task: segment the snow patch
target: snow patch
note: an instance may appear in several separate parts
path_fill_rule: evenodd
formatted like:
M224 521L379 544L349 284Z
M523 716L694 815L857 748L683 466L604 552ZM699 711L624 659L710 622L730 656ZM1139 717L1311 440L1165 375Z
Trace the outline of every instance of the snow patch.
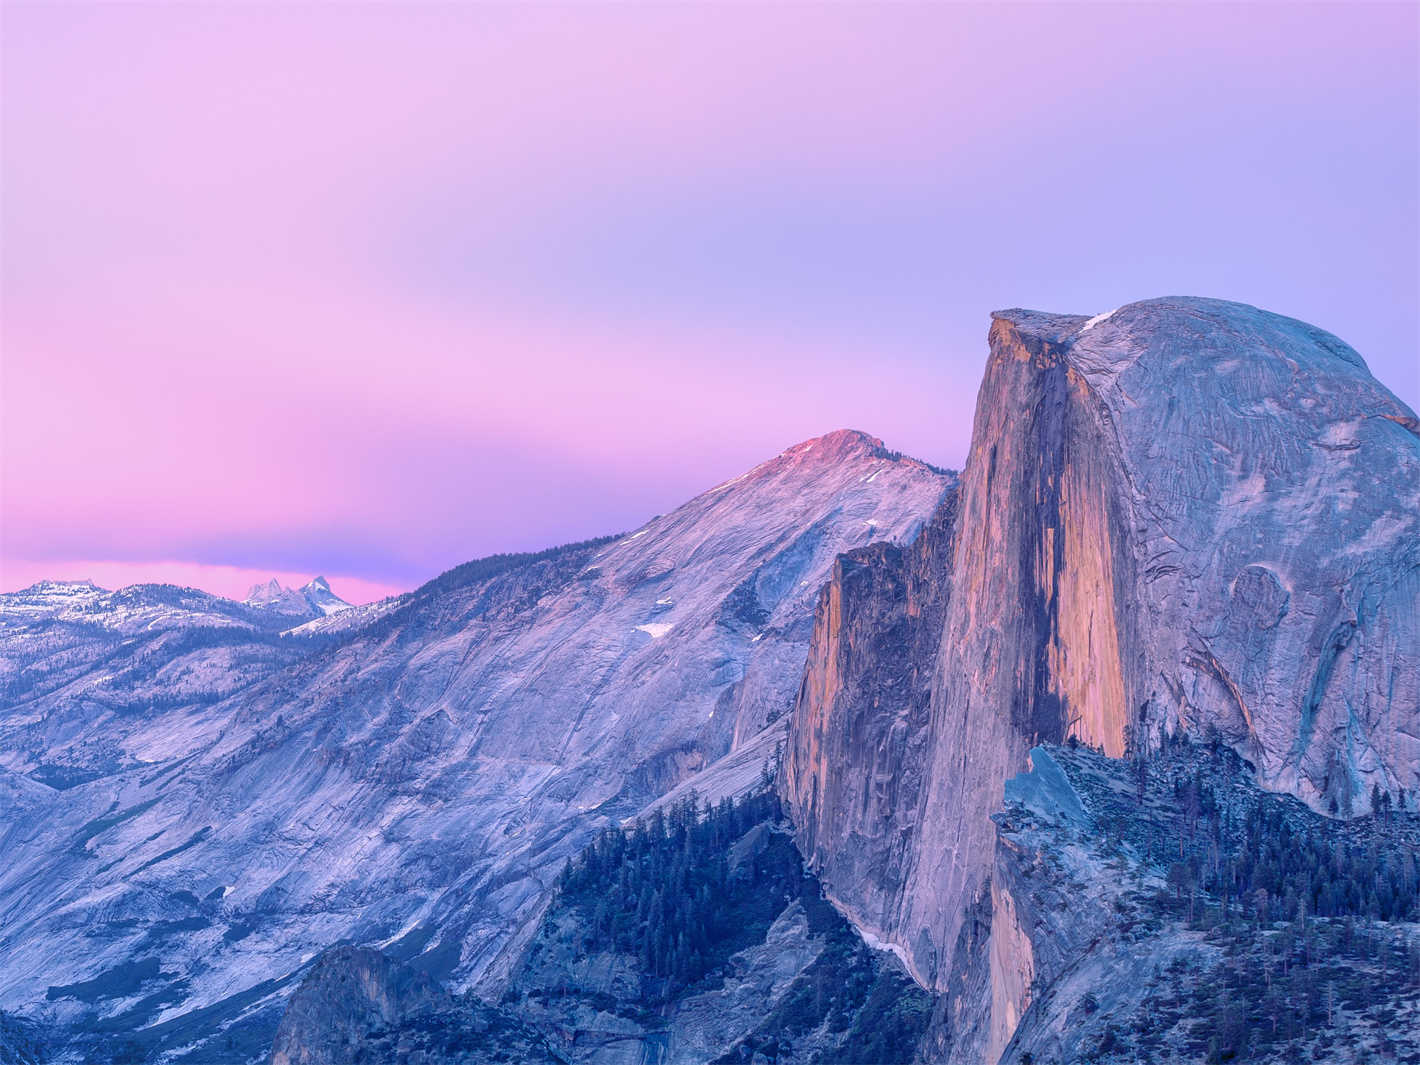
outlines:
M870 483L887 467L883 466L879 466L869 475L860 479L865 483Z
M668 606L673 605L674 601L672 598L664 598L656 600L656 605L661 606Z
M642 529L623 540L622 543L628 543L646 534L650 529Z
M379 943L380 948L387 948L393 945L417 928L423 918L423 910L421 907L396 933Z
M871 528L876 528L879 524L876 519L869 519L864 521L865 525Z
M1240 478L1223 493L1222 505L1226 510L1245 509L1253 509L1266 500L1266 480L1262 471L1254 471L1245 477Z
M674 627L672 623L648 623L634 627L638 630L648 633L654 640L662 637Z
M854 923L854 929L866 945L874 950L891 953L897 957L910 972L910 963L905 951L900 945L882 940L871 931Z
M1107 320L1121 308L1114 309L1094 316L1087 320L1079 330L1079 334L1083 334L1091 329Z

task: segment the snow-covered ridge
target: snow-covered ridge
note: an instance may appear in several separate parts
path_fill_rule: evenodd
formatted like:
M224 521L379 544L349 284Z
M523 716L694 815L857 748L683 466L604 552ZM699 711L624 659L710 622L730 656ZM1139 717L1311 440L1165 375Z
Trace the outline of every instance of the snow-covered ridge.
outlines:
M273 577L268 583L253 585L245 601L247 605L286 614L314 616L326 616L349 609L351 605L333 593L325 577L317 576L298 590L284 587Z
M366 610L346 624L333 624L354 614L320 578L305 586L298 613L242 602L188 587L144 583L109 591L89 581L42 581L16 592L0 594L0 769L24 773L50 787L68 788L173 749L173 736L157 744L135 744L131 737L150 732L155 719L167 713L212 704L314 650L307 640L280 641L283 630L324 621L335 632L350 633L379 613Z
M332 615L349 609L351 605L334 593L325 577L317 577L298 590L284 588L275 580L253 587L246 600L238 601L190 587L165 584L137 584L110 591L90 581L41 581L24 589L0 595L0 628L42 621L79 624L127 634L183 627L233 627L266 630L287 628L302 621Z
M367 604L353 606L348 604L283 631L283 636L299 637L328 636L353 632L379 620L410 601L412 593L406 593Z

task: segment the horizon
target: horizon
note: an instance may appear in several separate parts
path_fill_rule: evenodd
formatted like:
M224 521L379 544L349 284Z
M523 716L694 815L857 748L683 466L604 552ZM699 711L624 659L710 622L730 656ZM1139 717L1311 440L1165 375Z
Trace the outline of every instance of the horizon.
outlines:
M326 580L329 590L355 607L407 594L463 563L493 557L504 552L491 553L457 561L451 567L425 576L406 588L385 589L357 578L332 579L322 573L274 573L267 577L250 579L257 571L215 564L194 565L180 562L155 562L147 565L156 574L174 574L174 579L157 579L114 584L85 575L63 578L40 576L18 588L0 587L0 594L27 591L43 583L92 585L107 592L140 585L161 585L193 589L237 601L244 601L273 580L285 589L300 589L319 580ZM842 427L791 444L734 477L698 491L666 512L649 515L639 523L620 530L598 533L573 541L535 546L521 552L506 552L510 554L535 553L540 550L569 546L596 540L611 540L628 535L655 520L703 496L718 492L772 459L834 435L849 433L869 438L887 447L887 442L864 430ZM939 467L919 457L902 453L904 457L956 475L959 470ZM200 586L181 578L192 573L212 586ZM105 572L106 562L89 564L97 572ZM346 583L355 590L346 595Z
M296 587L321 574L351 603L406 591L463 561L628 531L794 444L849 425L930 464L959 470L966 453L991 310L1012 306L1086 315L1172 293L1241 301L1320 326L1357 349L1377 379L1413 409L1420 404L1416 22L1404 4L1301 7L1100 7L744 8L729 15L700 8L232 8L7 6L4 43L3 480L0 592L45 579L175 583L237 598L268 578Z
M199 567L184 563L160 561L150 564L154 572L181 574L195 572L210 583L218 583L221 588L203 587L179 579L130 582L126 585L109 584L89 576L66 578L39 577L20 588L0 587L0 594L28 590L43 583L92 585L106 591L147 584L188 588L243 602L273 580L285 589L300 589L319 580L325 580L330 590L353 605L361 605L409 593L442 575L447 569L427 575L409 587L371 593L379 587L355 578L348 580L357 590L353 597L342 594L341 581L333 581L323 573L301 574L296 573L278 574L248 581L242 593L239 581L256 572L219 565L205 564ZM621 530L593 534L576 541L533 547L524 552L505 552L511 554L535 553L540 550L564 547L596 540L612 540L623 537L665 515L658 513L647 517L636 525ZM874 439L886 446L886 442L863 430L842 427L791 444L744 471L742 477L774 458L830 436L850 433ZM699 498L719 491L741 478L735 477L700 490L665 513L669 513ZM457 562L450 569L465 563L495 556L504 552L493 552ZM102 572L106 563L92 563L95 569ZM918 457L904 454L904 458L927 463Z

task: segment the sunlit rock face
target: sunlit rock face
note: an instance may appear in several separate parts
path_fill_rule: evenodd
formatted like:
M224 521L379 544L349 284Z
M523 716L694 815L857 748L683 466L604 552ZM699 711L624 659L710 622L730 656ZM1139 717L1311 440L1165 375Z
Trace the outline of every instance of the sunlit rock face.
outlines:
M1127 518L1105 412L1068 356L1068 345L1086 320L1020 313L995 319L991 333L991 355L978 399L972 446L961 480L959 512L949 571L952 588L935 662L937 673L930 700L929 750L921 809L893 937L901 943L918 978L931 987L947 980L965 915L989 890L987 877L996 841L989 814L999 806L1004 780L1022 769L1027 749L1040 740L1059 741L1072 732L1114 754L1122 753L1129 714L1124 652L1135 617L1129 605L1134 562L1126 547Z
M876 602L836 611L825 605L796 714L783 788L801 840L829 890L868 932L896 945L923 984L946 989L977 932L967 915L991 910L989 874L996 845L990 815L1033 744L1075 737L1114 756L1165 727L1218 735L1256 765L1261 783L1342 815L1366 809L1371 787L1414 789L1420 764L1420 424L1343 342L1314 327L1239 304L1173 297L1134 304L1092 319L1011 310L993 316L989 357L951 535L938 538L931 570L946 584L940 627L930 652L884 651L896 571L836 581L841 598L881 583ZM883 830L895 836L888 876L865 874L855 863L862 829L838 811L863 801L862 767L835 757L821 737L835 733L870 738L875 778L900 765L907 781ZM933 676L923 728L892 731L901 709L876 680L846 698L844 678L868 677L895 653L899 672ZM992 963L1002 973L1013 967L1000 948Z
M1222 301L1171 299L1130 305L1068 339L1065 354L1106 460L1087 464L1104 478L1102 507L1115 518L1100 545L1114 562L1114 578L1060 609L1061 653L1077 662L1087 624L1100 662L1099 698L1066 671L1067 729L1110 748L1115 725L1127 716L1149 732L1166 722L1200 733L1212 727L1256 766L1263 784L1344 814L1368 808L1370 788L1414 787L1420 768L1420 444L1420 421L1369 373L1361 357L1334 336L1304 323ZM1068 539L1062 566L1089 573L1099 565L1072 563ZM1124 716L1111 708L1116 684L1126 699ZM1108 622L1095 622L1112 605L1114 644Z
M534 922L561 863L601 827L631 816L705 766L743 749L756 751L746 775L760 773L765 727L783 727L803 675L817 595L840 554L880 540L909 542L935 511L953 478L857 432L839 432L800 444L623 537L514 559L473 562L380 609L353 608L314 622L320 639L282 635L275 644L287 658L213 701L133 718L95 777L60 792L36 779L25 762L0 773L6 863L0 864L0 1008L41 1016L63 1030L119 1017L133 1031L202 1013L201 1037L276 1011L311 957L337 941L379 945L459 989L494 971L518 931ZM27 703L0 706L0 722L30 715ZM84 703L75 702L73 728L82 734Z

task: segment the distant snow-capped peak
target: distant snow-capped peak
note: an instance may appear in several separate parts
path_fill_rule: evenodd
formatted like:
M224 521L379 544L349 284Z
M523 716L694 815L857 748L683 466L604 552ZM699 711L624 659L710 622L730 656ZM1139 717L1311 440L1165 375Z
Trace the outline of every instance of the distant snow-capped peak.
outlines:
M290 590L283 587L275 577L265 584L257 583L252 586L245 600L249 605L268 605L280 601Z
M265 583L253 585L244 601L249 606L285 613L313 616L326 616L347 609L351 606L332 591L326 577L317 576L298 590L285 587L275 578Z
M326 616L350 608L351 604L343 600L332 591L325 576L316 576L301 589L300 593L310 605Z

